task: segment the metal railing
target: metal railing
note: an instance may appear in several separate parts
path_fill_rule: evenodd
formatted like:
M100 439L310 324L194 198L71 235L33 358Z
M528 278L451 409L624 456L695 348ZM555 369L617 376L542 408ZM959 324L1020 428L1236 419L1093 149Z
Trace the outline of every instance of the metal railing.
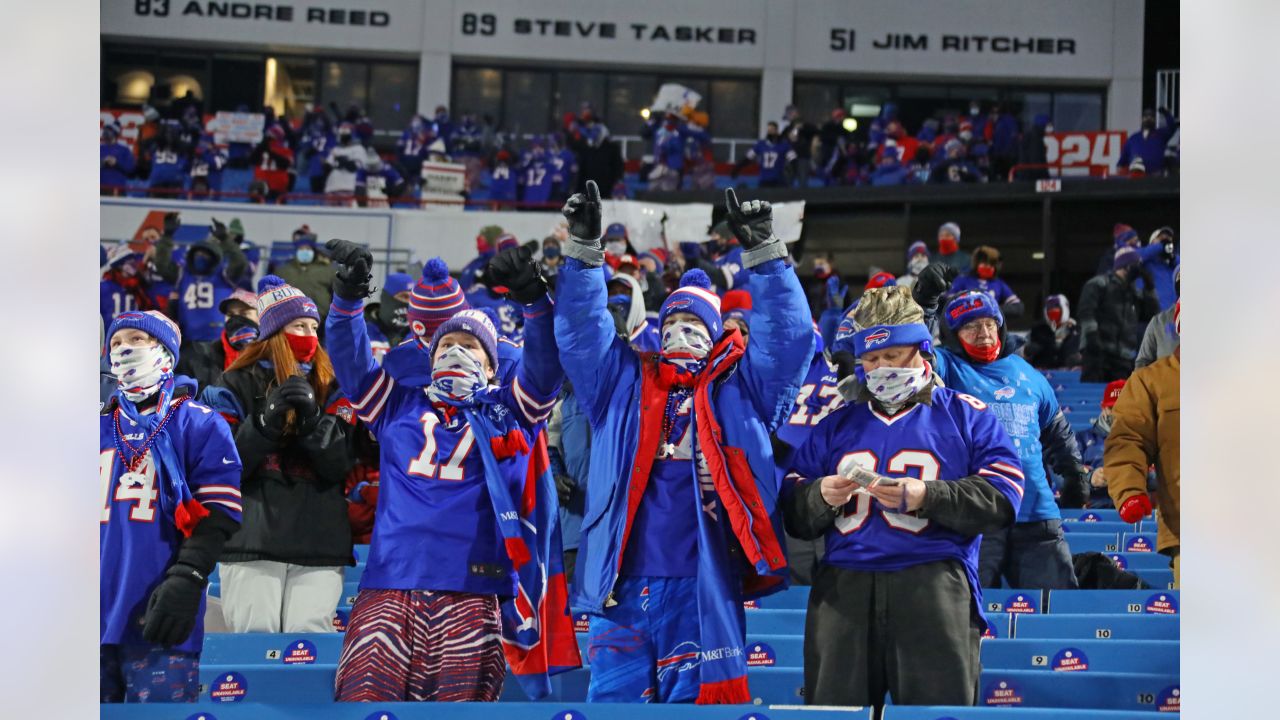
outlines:
M1180 69L1166 69L1156 71L1156 101L1157 107L1165 107L1175 118L1180 117L1179 107ZM1163 122L1163 119L1158 117L1157 122Z

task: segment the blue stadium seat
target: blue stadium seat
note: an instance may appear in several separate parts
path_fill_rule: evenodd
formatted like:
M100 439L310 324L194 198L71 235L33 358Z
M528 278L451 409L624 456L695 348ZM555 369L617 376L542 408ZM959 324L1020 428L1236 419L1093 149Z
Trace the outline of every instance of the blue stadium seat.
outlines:
M791 634L787 635L748 635L747 640L748 664L752 667L764 667L768 666L802 668L804 663L802 634Z
M1145 569L1129 570L1136 574L1152 588L1157 589L1169 590L1173 589L1174 577L1172 569Z
M964 707L940 706L886 706L882 720L1152 720L1153 716L1147 712L1100 710L1094 709L1085 710L1052 708ZM1159 720L1175 720L1180 716L1176 713L1158 715Z
M215 717L219 720L294 720L301 717L310 720L366 720L370 718L393 717L399 720L495 720L546 720L554 710L556 720L567 717L603 720L722 720L767 718L771 720L871 720L871 708L824 709L768 706L722 706L606 704L561 704L504 702L499 708L483 703L401 703L353 704L302 702L266 705L251 702L211 703L202 700L199 704L181 706L181 712L175 716L175 706L162 703L101 705L101 717L107 720L179 720L183 718ZM1014 711L1005 713L1005 720L1018 720L1026 716ZM1122 716L1098 715L1103 720L1119 720Z
M1049 673L1037 671L995 670L982 672L978 705L1065 708L1092 708L1139 711L1155 711L1161 706L1177 709L1180 705L1179 676L1175 673L1124 673L1078 672Z
M1180 616L1096 614L1014 615L1013 638L1020 639L1179 640Z
M1062 523L1062 530L1069 533L1123 533L1132 532L1136 529L1134 525L1120 521L1106 521L1088 522L1073 521Z
M202 664L236 666L282 666L295 664L300 656L290 654L300 650L299 643L310 644L310 652L300 657L321 664L336 664L340 656L344 635L339 633L314 633L292 634L260 633L210 633L205 636L201 658Z
M1044 611L1043 592L1037 589L1002 589L988 588L983 590L983 609L986 614L1001 613L1040 613Z
M1117 522L1121 521L1118 511L1113 508L1093 508L1091 509L1061 509L1060 512L1063 518L1064 522L1079 521L1106 521Z
M1163 589L1148 590L1056 590L1049 593L1048 612L1055 615L1066 614L1154 614L1162 615L1179 614L1179 592Z
M1157 543L1156 533L1152 531L1150 532L1130 532L1124 533L1121 539L1121 550L1127 552L1156 552Z
M1064 535L1071 553L1075 554L1093 551L1107 553L1119 550L1118 533L1097 533L1071 532Z
M370 546L367 544L357 544L353 546L355 555L358 563L363 564L367 563Z
M1147 570L1170 569L1170 557L1154 553L1134 553L1118 552L1116 553L1106 553L1114 560L1119 559L1118 564L1132 572L1139 570Z
M1163 640L1076 640L1054 639L1002 639L983 641L981 654L982 666L986 669L1033 670L1048 672L1075 668L1074 672L1135 672L1173 674L1179 674L1179 642Z
M810 590L809 586L794 586L785 590L749 603L748 610L763 609L806 609Z
M762 609L745 612L747 636L762 635L802 635L804 631L804 620L806 611L802 609Z

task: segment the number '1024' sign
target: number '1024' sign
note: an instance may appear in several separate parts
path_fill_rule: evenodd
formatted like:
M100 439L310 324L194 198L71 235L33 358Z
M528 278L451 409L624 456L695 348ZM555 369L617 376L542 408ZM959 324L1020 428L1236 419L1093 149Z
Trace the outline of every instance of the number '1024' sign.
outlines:
M1047 163L1061 166L1065 168L1079 168L1086 169L1091 166L1101 166L1114 167L1119 159L1127 134L1123 131L1104 131L1102 132L1076 132L1048 134L1045 139Z

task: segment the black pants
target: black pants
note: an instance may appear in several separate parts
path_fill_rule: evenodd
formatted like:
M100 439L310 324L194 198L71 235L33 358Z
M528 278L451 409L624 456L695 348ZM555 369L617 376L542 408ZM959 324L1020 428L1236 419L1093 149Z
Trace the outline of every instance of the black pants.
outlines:
M1047 520L1014 524L1005 530L984 535L981 544L979 562L979 577L982 587L1000 587L1002 575L1011 588L1028 589L1077 589L1077 584L1069 548L1065 541L1060 520Z
M806 620L804 654L805 700L810 705L883 706L887 691L897 705L974 705L980 674L980 633L971 590L962 564L948 559L890 572L866 572L841 569L821 564L810 595Z
M810 541L796 539L787 532L785 539L788 563L791 573L791 580L793 585L812 585L823 555L825 542L823 537Z

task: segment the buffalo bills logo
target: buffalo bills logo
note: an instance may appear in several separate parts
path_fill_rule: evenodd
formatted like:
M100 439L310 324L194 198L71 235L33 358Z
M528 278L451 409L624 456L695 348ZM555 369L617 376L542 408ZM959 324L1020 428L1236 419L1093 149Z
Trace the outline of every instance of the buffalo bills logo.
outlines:
M1005 400L1013 398L1016 392L1014 388L1010 386L1006 386L996 390L994 393L995 400Z
M950 318L956 319L969 312L983 308L986 304L983 296L978 293L972 296L958 300L954 304L948 311Z
M879 329L872 332L865 337L865 343L868 348L885 343L890 339L890 332L886 329Z

